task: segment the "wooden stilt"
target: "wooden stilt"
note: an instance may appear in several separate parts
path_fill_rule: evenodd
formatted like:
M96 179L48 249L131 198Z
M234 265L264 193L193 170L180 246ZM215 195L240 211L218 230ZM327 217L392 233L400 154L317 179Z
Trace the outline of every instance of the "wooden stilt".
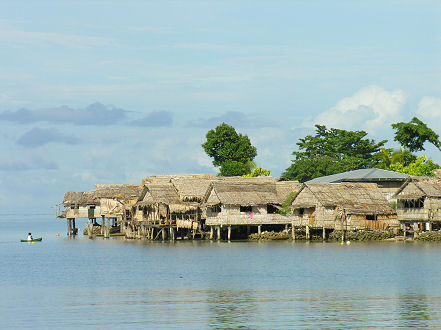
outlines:
M106 238L110 238L110 218L107 218L106 231Z
M295 241L296 239L295 232L295 228L294 223L293 221L291 226L292 230L292 240Z
M220 226L217 226L217 240L220 240L221 238L221 230Z
M213 226L210 226L210 240L212 240L214 236L214 231Z
M326 239L326 230L324 226L322 230L323 231L322 234L323 241L327 240Z
M404 222L403 227L403 240L406 240L406 225Z
M67 236L70 236L71 234L71 220L69 217L67 220Z
M261 235L261 225L258 225L258 234Z
M250 233L250 226L248 225L246 226L247 232L247 237L249 237Z
M91 219L89 219L89 223L87 225L88 238L90 239L93 238L93 224Z
M310 238L310 230L308 225L307 224L305 229L306 233L306 239L309 240Z
M230 241L231 237L231 226L228 226L228 241Z
M102 219L101 234L104 235L105 233L105 217L106 216L102 215Z
M76 229L75 218L73 218L72 221L72 235L75 236L76 234Z
M166 237L166 234L165 229L164 227L161 231L162 235L161 233L162 239L162 241L164 241Z

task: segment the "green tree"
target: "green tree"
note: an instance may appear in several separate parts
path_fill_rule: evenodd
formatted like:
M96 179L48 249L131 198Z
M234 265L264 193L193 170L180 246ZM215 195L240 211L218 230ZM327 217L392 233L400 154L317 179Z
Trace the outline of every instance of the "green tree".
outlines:
M398 149L380 148L381 151L380 156L381 163L378 167L385 169L389 169L392 164L400 163L406 166L413 162L417 161L417 156L413 154L413 153L406 149Z
M393 171L415 176L435 176L435 170L440 167L430 159L427 160L427 156L425 155L420 157L419 157L413 162L407 165L403 165L402 163L395 163L391 165L389 169Z
M261 167L256 167L258 168L254 168L253 172L252 172L248 174L243 175L243 177L255 177L264 176L268 176L272 173L271 172L270 170L267 170Z
M293 152L295 158L292 162L291 166L286 169L282 176L291 180L297 180L304 182L317 177L334 174L346 171L377 166L381 163L381 153L380 149L388 140L384 140L378 143L373 140L366 138L367 133L364 131L348 131L334 128L328 129L322 125L316 125L316 135L308 135L300 140L297 144L300 151Z
M253 161L257 154L257 150L251 143L247 135L243 135L236 132L234 128L226 123L222 123L215 128L207 132L206 137L206 142L201 145L208 155L213 158L213 165L220 168L220 176L239 176L250 173L252 169L255 165Z
M441 143L439 140L439 136L424 123L416 117L413 117L409 123L400 122L398 123L392 124L392 127L395 131L395 135L394 140L400 143L404 147L408 149L413 152L418 151L425 150L423 144L427 141L431 143L435 146L441 151Z

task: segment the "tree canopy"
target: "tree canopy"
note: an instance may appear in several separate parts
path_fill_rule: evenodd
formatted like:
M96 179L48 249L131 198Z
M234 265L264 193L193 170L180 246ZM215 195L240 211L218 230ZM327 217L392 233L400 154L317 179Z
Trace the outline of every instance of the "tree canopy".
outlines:
M300 151L292 153L295 157L290 167L286 169L282 176L291 180L296 180L304 182L317 177L329 175L357 169L374 167L381 163L381 148L388 140L384 140L377 143L371 139L366 138L367 134L365 131L348 131L334 128L328 129L323 125L316 125L316 135L308 135L300 140L297 144Z
M441 151L441 143L439 140L439 136L424 123L416 117L413 117L409 123L400 122L398 123L392 124L392 128L395 130L395 135L394 140L400 143L404 147L408 149L413 152L418 151L425 150L423 145L426 141L431 143L435 146Z
M425 155L420 157L419 157L413 162L407 165L403 165L402 163L394 163L390 165L389 170L415 176L435 176L435 170L440 167L430 159L427 160L427 156Z
M208 131L206 135L206 142L201 145L208 155L213 158L213 166L220 167L220 171L219 175L224 176L239 176L251 173L252 166L250 165L257 154L256 148L252 145L248 136L237 133L233 127L223 122L214 129Z

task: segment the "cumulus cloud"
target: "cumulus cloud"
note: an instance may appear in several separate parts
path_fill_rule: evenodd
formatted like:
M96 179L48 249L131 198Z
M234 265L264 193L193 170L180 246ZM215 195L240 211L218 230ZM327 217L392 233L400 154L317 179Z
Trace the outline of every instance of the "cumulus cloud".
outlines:
M270 120L260 120L249 116L241 112L237 111L231 111L223 114L219 116L207 118L199 118L198 120L189 122L187 126L193 127L208 128L212 128L220 123L224 122L235 127L256 128L267 127L271 127L276 125Z
M165 111L154 111L152 112L151 112L146 116L138 120L137 120L132 121L128 124L131 125L146 127L162 127L171 126L173 123L173 115L171 112Z
M400 117L403 107L407 100L405 93L401 90L388 91L379 86L369 86L360 90L353 95L340 100L335 106L314 118L309 118L304 121L304 126L309 127L315 124L325 125L329 127L351 130L362 129L374 133L386 127L389 127L391 123L396 122Z
M430 126L432 126L434 129L441 130L441 98L429 97L426 96L422 98L418 105L417 114L419 116Z
M48 143L62 143L74 145L79 143L79 141L76 137L69 135L64 134L60 132L56 129L43 128L34 128L24 134L17 140L17 144L21 145L28 148L33 148L44 145Z
M101 126L117 124L126 119L128 111L111 106L107 106L100 103L95 103L83 108L75 109L65 106L35 110L22 109L15 111L6 111L0 114L0 120L13 122L23 124L39 122L62 123L68 123L78 125L94 125Z

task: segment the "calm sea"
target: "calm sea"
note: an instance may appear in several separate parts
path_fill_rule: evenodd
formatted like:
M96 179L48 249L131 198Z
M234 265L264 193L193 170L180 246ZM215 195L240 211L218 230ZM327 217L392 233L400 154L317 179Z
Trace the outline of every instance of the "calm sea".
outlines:
M82 236L72 239L65 238L65 223L50 216L38 215L1 215L0 222L0 327L25 329L88 328L231 329L251 329L410 328L441 328L441 244L399 243L381 243L341 245L337 243L271 242L157 242L127 241L123 239L88 239ZM41 243L20 243L29 231L44 238Z

